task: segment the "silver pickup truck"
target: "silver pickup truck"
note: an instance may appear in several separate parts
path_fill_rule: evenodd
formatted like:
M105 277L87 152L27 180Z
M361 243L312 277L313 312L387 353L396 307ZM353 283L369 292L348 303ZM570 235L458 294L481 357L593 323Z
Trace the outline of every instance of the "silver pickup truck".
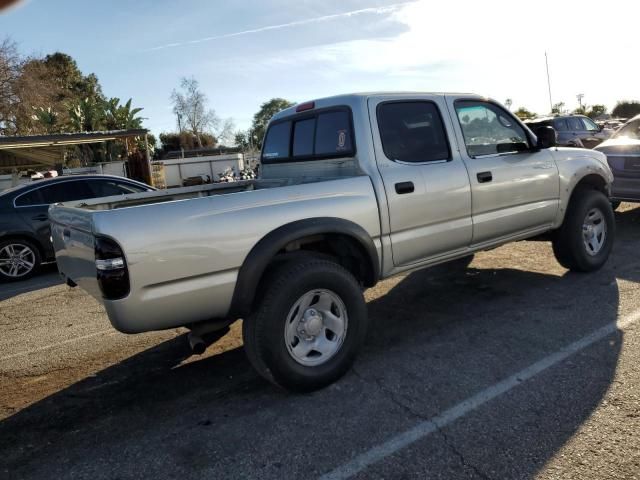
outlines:
M555 131L544 126L534 134L506 109L488 98L467 94L379 93L337 96L304 103L278 113L270 123L264 140L260 178L256 180L127 195L52 206L49 212L59 270L70 285L78 284L104 303L114 328L130 333L187 326L197 339L242 317L245 349L253 365L266 379L291 390L316 390L340 377L351 365L367 331L367 312L362 290L391 275L454 260L510 242L550 233L555 256L564 267L581 273L598 269L607 261L614 238L614 217L608 197L613 176L602 153L583 149L555 148Z

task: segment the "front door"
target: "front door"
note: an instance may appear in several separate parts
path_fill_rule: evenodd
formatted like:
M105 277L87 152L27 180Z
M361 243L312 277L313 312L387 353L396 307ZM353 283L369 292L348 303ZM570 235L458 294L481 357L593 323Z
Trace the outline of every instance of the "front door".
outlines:
M450 118L446 114L446 104L443 96L426 96L420 97L401 97L377 98L369 100L369 112L374 131L374 142L377 165L383 181L387 200L392 251L394 265L399 266L407 265L468 248L472 235L471 212L471 195L467 171L456 149L450 147L456 143L451 128Z
M469 173L471 185L473 229L473 246L551 226L555 218L559 203L559 172L550 151L535 149L524 128L510 113L498 105L491 102L472 100L460 100L448 99L449 107L457 121L456 128L461 139L461 152Z

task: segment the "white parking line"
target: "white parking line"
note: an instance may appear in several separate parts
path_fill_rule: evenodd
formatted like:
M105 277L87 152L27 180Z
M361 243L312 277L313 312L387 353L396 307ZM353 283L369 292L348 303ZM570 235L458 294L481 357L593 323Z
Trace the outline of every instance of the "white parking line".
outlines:
M412 428L399 434L361 454L352 460L320 477L321 480L329 480L346 479L357 474L373 464L393 454L443 428L488 402L507 392L551 367L608 336L633 324L640 320L640 310L621 318L621 322L613 322L529 366L504 380L489 387L455 405L441 414L419 423Z
M64 341L37 348L30 350L17 353L2 357L0 357L0 362L8 360L15 358L29 355L35 353L58 347L64 345L91 338L101 335L109 333L115 333L114 329L109 329L78 337L71 338Z

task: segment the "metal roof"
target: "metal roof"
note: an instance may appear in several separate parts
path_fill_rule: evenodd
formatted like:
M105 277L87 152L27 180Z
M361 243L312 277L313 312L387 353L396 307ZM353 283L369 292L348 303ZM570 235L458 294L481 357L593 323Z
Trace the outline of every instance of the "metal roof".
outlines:
M6 149L25 148L45 147L91 143L97 143L120 138L126 138L142 136L149 132L145 129L133 129L129 130L122 130L91 132L67 133L44 135L20 136L0 136L0 150Z
M0 167L8 168L15 167L24 168L36 165L45 165L52 166L61 162L62 148L68 146L84 144L99 143L111 140L144 136L149 132L145 129L130 129L128 130L121 130L90 132L66 133L43 135L17 136L0 136Z

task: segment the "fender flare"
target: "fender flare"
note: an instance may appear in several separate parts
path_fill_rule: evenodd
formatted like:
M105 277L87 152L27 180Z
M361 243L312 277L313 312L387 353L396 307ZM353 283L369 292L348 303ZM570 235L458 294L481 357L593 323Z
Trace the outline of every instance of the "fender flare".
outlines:
M379 279L380 273L380 263L374 242L367 232L360 226L350 221L332 217L318 217L291 222L275 229L263 237L250 251L239 270L237 279L228 316L242 317L250 313L250 308L253 303L259 283L269 264L279 251L292 241L313 235L324 234L343 234L352 238L362 246L368 255L372 268L372 278L370 283L374 284Z

